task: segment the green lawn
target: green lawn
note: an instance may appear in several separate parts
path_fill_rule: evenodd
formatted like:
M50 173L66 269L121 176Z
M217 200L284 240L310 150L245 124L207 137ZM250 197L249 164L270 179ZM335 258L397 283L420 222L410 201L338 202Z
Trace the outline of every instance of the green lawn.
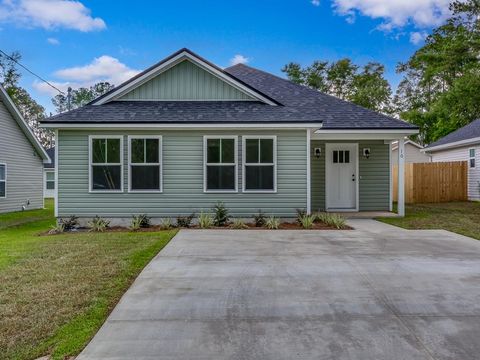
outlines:
M55 360L78 354L97 331L119 299L142 269L169 241L176 231L148 232L74 233L49 236L38 236L54 224L52 205L49 201L47 209L0 215L0 359L31 359L51 353Z
M423 204L406 205L406 216L403 218L379 218L380 221L408 229L444 229L480 240L480 202L453 202L451 203Z

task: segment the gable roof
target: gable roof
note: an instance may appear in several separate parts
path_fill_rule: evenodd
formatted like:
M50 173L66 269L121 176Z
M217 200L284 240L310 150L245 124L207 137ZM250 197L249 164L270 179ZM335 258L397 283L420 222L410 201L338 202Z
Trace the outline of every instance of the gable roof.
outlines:
M47 169L54 169L55 167L55 147L50 147L52 148L46 149L46 151L48 155L52 162L44 164L44 168Z
M12 116L15 120L22 131L26 137L43 160L44 163L49 163L50 159L48 155L28 125L12 100L5 90L1 84L0 86L0 98L7 108Z
M469 124L461 128L454 131L442 138L428 145L425 149L427 151L433 151L438 150L465 145L465 146L474 143L480 143L480 119L478 119L473 121Z
M419 149L420 150L424 148L423 146L411 140L407 140L404 142L404 146L405 145L409 144ZM392 144L392 151L396 150L398 147L398 141L393 141Z
M310 123L324 129L361 129L389 129L415 131L417 127L401 120L393 118L339 99L254 68L244 65L236 65L223 70L185 49L176 53L87 105L81 108L57 115L43 121L48 126L53 127L57 124L186 124L219 124ZM255 92L270 101L150 101L126 100L118 101L112 100L137 79L152 71L161 64L165 63L183 53L193 55L213 67L225 77Z

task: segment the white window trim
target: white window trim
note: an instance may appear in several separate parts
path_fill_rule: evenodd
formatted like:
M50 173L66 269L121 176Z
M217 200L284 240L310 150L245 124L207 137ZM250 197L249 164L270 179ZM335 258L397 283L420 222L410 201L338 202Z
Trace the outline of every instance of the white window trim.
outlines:
M123 135L89 135L89 193L124 193L124 169L123 165L124 159L124 150L123 139L124 139ZM120 165L121 169L120 171L121 175L121 190L92 190L92 178L93 174L92 169L93 162L92 161L92 139L120 139L120 163L105 163L111 165Z
M204 193L238 193L238 136L234 135L205 135L203 138L203 187ZM207 190L207 165L216 166L235 166L235 190ZM234 164L230 163L226 164L219 163L215 164L207 164L207 139L234 139Z
M468 164L468 168L471 169L475 169L477 165L476 157L477 153L476 148L469 148L468 151L469 159ZM475 166L471 167L470 164L472 159L474 160ZM472 150L474 151L474 155L473 157L470 155L471 151Z
M5 194L4 196L0 196L0 199L6 199L7 197L7 176L8 178L7 169L7 164L5 163L0 163L1 166L2 164L5 168L5 178L4 180L0 180L0 182L4 182L5 184Z
M45 170L44 173L44 190L47 191L54 191L56 186L55 177L55 170L51 169L52 170ZM47 183L49 182L53 182L54 184L54 189L48 189L47 187ZM52 173L54 177L52 180L48 180L48 174L51 173Z
M251 135L245 136L245 134L242 138L242 193L277 193L277 135ZM246 182L245 183L246 163L246 139L273 139L273 163L260 163L248 164L248 166L274 166L274 190L248 190L245 188Z
M163 140L161 135L129 135L128 138L128 193L163 193ZM132 173L131 169L132 165L159 166L159 189L151 190L131 190L131 179ZM134 139L158 139L159 143L159 163L132 163L131 158L131 141Z

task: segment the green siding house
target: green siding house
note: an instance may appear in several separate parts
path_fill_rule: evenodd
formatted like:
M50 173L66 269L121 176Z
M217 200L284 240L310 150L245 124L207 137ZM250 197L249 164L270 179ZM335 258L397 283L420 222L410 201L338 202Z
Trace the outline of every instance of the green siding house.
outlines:
M43 125L56 131L57 140L55 161L56 187L56 214L59 218L74 215L87 219L97 215L121 222L136 214L145 213L155 219L184 215L210 209L216 201L223 201L234 217L250 217L259 210L280 217L294 217L296 208L312 211L390 211L392 202L391 155L391 141L399 141L399 165L403 164L403 138L418 132L417 128L405 122L369 110L242 64L222 69L187 49L182 49L83 107L45 119ZM400 193L399 214L403 215L403 201ZM399 185L404 182L400 173Z

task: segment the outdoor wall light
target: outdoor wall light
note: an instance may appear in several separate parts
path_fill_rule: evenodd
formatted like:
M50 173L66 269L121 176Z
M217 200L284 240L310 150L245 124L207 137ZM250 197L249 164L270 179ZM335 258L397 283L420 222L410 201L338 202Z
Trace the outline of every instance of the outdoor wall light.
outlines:
M321 154L321 148L316 148L314 149L314 153L316 157L316 158L320 158Z
M363 148L363 157L367 159L369 159L371 153L370 148Z

